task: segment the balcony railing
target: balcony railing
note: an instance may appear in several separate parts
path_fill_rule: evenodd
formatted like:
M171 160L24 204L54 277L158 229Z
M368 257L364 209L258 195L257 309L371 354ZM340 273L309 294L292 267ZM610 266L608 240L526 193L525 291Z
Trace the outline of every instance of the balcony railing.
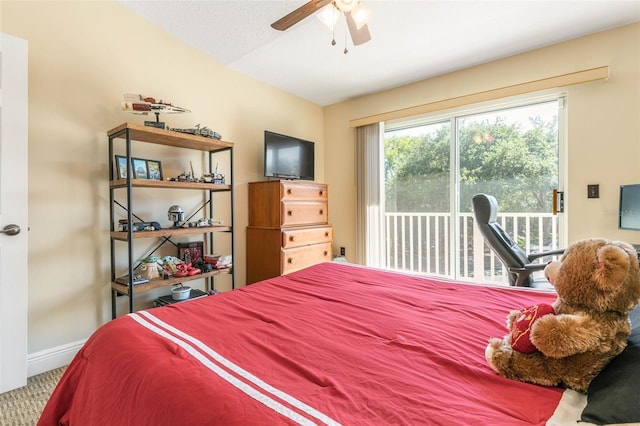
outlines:
M485 243L482 236L473 223L474 219L472 213L463 213L459 215L460 240L457 263L451 259L451 213L406 213L394 212L385 214L385 264L387 268L415 273L437 275L481 282L501 283L508 285L507 270ZM497 220L527 253L554 249L558 248L557 233L558 218L550 213L500 213ZM458 274L453 273L458 264Z

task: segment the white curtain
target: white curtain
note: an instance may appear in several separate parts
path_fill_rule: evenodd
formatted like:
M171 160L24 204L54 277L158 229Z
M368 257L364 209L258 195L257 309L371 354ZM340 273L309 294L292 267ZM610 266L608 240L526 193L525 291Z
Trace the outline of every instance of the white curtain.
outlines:
M383 266L384 241L383 230L384 207L383 188L383 150L382 143L383 123L376 123L356 128L356 165L357 201L356 262L367 266L378 267Z

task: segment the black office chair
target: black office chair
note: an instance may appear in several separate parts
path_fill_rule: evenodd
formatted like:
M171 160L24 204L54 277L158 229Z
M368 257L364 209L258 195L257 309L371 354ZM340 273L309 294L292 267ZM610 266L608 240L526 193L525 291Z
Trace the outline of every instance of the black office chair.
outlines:
M518 286L544 288L551 288L551 285L544 280L534 280L532 274L537 271L543 270L547 263L532 263L537 259L548 256L564 254L564 249L560 249L544 252L527 254L502 227L497 221L498 204L494 196L480 193L474 196L472 200L475 220L478 227L488 245L506 267L509 273L510 286Z

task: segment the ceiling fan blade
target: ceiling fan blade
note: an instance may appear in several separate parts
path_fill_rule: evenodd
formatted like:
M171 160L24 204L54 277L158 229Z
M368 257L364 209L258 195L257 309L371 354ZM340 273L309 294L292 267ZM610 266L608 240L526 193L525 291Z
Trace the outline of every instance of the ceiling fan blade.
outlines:
M272 28L281 31L285 30L309 16L329 4L333 0L311 0L297 9L271 24Z
M365 43L371 40L371 36L366 23L358 30L357 25L351 13L352 12L345 12L346 20L352 40L354 46L360 45Z

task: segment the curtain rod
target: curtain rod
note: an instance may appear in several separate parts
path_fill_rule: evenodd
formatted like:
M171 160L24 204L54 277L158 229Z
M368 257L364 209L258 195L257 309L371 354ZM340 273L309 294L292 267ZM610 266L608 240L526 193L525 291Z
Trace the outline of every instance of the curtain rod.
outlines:
M464 106L487 101L549 89L569 86L589 82L609 79L609 66L599 67L565 74L517 84L475 93L428 103L351 120L348 125L353 128L386 121Z

